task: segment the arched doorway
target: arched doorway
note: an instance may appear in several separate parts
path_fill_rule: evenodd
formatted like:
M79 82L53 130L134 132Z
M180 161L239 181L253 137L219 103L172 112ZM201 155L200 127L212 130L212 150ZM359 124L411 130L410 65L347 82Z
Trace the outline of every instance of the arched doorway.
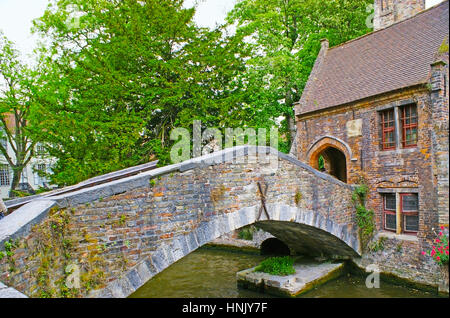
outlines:
M328 147L321 152L318 157L318 161L317 163L319 170L322 170L342 181L347 183L347 175L346 158L344 153L337 149L332 147ZM323 161L323 164L320 162ZM323 160L320 159L323 158Z
M347 183L348 178L347 175L348 171L349 159L351 156L351 151L348 145L338 139L327 136L328 137L323 137L314 143L310 148L308 152L309 164L314 168L320 170L329 174L341 181Z

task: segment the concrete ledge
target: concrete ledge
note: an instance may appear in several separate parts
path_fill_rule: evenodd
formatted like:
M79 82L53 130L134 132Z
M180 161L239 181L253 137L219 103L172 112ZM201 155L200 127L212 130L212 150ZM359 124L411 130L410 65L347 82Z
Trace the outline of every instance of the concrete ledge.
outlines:
M23 205L36 199L43 198L54 197L52 196L60 195L82 189L124 178L144 172L155 168L158 162L159 161L153 161L148 163L147 163L113 172L109 173L99 176L91 178L74 185L62 188L57 189L41 194L34 195L21 198L17 198L5 201L5 205L6 205L8 209L12 209L17 208Z
M294 264L295 272L294 274L285 276L279 276L261 272L255 272L255 267L239 272L236 275L238 286L242 288L261 291L268 294L279 295L291 297L295 297L308 291L315 287L335 278L339 277L342 273L344 268L344 263L335 263L337 264L325 263L320 264L314 263L306 264Z
M28 298L27 296L21 293L15 289L10 287L8 287L0 282L0 298Z
M419 240L417 236L415 235L397 234L392 232L386 232L382 231L384 232L379 232L375 238L376 239L380 237L384 237L390 239L395 239L405 241L415 242L419 242Z
M40 222L48 213L51 208L56 205L56 202L52 200L35 200L22 207L0 220L0 250L4 248L4 243L9 240L28 234L32 226Z

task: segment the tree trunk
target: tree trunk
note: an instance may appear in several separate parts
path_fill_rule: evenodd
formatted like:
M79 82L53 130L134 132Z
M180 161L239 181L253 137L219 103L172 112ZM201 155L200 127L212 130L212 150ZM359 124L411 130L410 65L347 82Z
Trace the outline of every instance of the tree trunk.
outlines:
M23 166L20 170L17 168L13 168L13 178L11 184L10 193L10 197L16 197L16 193L15 195L14 191L15 190L18 188L22 172L23 168Z

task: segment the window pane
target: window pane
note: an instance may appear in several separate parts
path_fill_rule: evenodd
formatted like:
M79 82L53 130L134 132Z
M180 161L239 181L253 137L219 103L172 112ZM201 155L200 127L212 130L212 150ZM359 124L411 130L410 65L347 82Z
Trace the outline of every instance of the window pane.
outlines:
M395 122L394 109L390 109L380 113L382 133L381 138L382 136L382 149L390 149L395 148Z
M407 231L412 231L417 232L419 229L419 219L418 215L404 215L404 230Z
M417 115L417 107L418 106L414 105L403 106L402 111L401 123L402 125L402 142L404 147L409 147L417 145L418 138L417 129L417 125L418 120Z
M396 230L396 215L394 214L387 214L386 212L385 217L385 229L394 230Z
M386 195L385 196L385 208L386 210L390 210L395 211L396 209L396 198L395 194L388 194Z
M9 165L5 165L3 164L1 165L0 166L0 184L1 186L5 186L10 185L10 172Z
M402 211L418 211L418 197L416 194L412 194L410 195L403 195L402 198Z

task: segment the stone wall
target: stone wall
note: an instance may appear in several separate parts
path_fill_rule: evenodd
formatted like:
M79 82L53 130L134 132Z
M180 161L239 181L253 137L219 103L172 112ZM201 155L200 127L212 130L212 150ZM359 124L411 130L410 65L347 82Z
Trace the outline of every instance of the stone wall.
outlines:
M432 124L433 128L431 132L431 136L433 159L433 172L435 185L437 189L437 202L439 214L439 223L448 227L449 221L449 99L448 95L449 89L448 46L448 39L447 42L447 57L442 60L438 59L432 66L431 77L431 102L433 111L432 114Z
M423 288L427 286L435 291L442 282L438 265L429 256L425 257L418 251L421 251L421 244L416 238L409 236L400 236L388 233L380 233L373 238L371 244L377 243L377 247L366 253L359 259L355 259L355 262L361 267L365 268L372 264L377 264L380 272L385 274L394 275L393 279L403 279L411 282L413 286L415 282Z
M347 157L348 179L350 183L357 183L360 177L364 177L370 188L367 207L375 212L375 220L378 231L383 232L383 192L418 193L419 199L419 231L412 242L404 235L395 236L396 240L404 241L408 246L408 256L402 262L396 263L397 254L388 252L389 248L383 253L372 259L392 272L400 272L412 279L422 279L436 282L436 275L430 273L431 267L427 265L428 259L420 253L430 248L435 235L433 230L442 225L448 226L448 127L448 112L436 111L448 104L448 100L437 94L434 99L441 103L432 102L429 88L418 86L375 98L298 117L297 158L312 165L314 159L324 146L334 147L342 151ZM392 150L381 150L381 139L379 111L408 104L416 102L418 113L418 147ZM443 87L435 92L443 94ZM443 129L435 129L437 125L443 125ZM437 120L438 113L442 117Z
M49 198L45 201L34 201L12 213L0 221L0 242L12 242L12 256L3 258L0 262L0 281L31 297L74 297L85 296L126 297L157 273L185 255L225 233L256 222L261 201L257 188L257 181L269 186L267 194L267 206L271 222L263 213L261 219L268 224L272 222L275 233L283 232L283 223L291 224L286 233L306 233L317 249L347 256L358 256L359 245L351 200L352 187L313 169L297 160L277 152L272 153L269 161L263 162L247 155L238 155L232 148L221 152L197 158L183 163L146 172L139 175L71 193ZM65 268L72 264L78 265L81 275L81 290L68 289L66 282L70 273L65 272ZM291 248L303 251L304 247L295 237L285 236ZM24 221L28 214L36 214L38 202L44 207L43 213ZM231 160L223 160L225 155L231 152ZM255 147L242 147L247 153ZM10 226L11 220L15 220L16 228ZM266 230L272 231L269 225Z
M375 0L375 5L374 30L383 29L393 24L404 20L411 17L424 10L425 10L425 0Z

